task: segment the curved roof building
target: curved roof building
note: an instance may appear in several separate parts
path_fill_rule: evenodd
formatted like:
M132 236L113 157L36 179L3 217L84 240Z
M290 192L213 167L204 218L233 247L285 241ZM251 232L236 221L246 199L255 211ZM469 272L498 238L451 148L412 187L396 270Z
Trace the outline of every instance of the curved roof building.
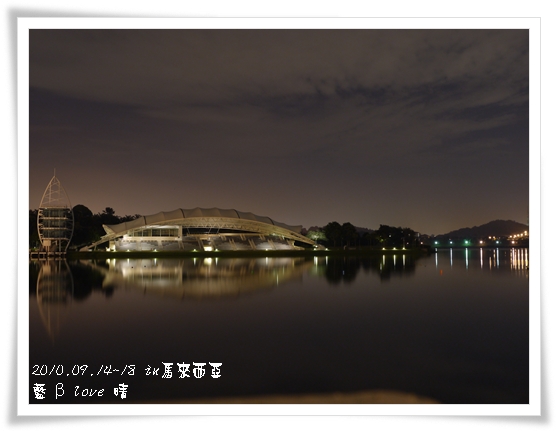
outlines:
M142 216L134 220L114 225L102 225L107 233L100 240L81 250L89 250L102 243L109 242L109 250L119 251L136 250L244 250L263 250L296 249L295 241L315 246L313 241L301 234L301 226L291 226L275 221L268 217L259 216L249 212L242 212L234 209L204 208L178 209L147 216Z

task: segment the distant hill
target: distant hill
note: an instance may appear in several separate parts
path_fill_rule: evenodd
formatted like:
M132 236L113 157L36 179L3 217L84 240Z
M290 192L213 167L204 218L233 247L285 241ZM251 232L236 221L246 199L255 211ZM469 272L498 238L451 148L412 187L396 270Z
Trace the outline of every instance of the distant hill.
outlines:
M492 236L500 237L504 237L528 231L528 226L524 224L510 220L496 220L479 226L475 226L471 228L463 228L446 233L442 235L438 235L438 237L465 238L476 238Z

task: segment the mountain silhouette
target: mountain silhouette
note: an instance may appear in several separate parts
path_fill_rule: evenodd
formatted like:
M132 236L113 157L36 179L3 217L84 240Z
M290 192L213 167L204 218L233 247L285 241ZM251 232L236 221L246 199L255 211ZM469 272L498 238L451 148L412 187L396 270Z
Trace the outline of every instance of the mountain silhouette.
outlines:
M491 236L502 237L507 237L511 235L519 234L529 230L529 226L512 220L495 220L479 226L463 228L446 233L447 234L438 235L438 237L463 238L478 238Z

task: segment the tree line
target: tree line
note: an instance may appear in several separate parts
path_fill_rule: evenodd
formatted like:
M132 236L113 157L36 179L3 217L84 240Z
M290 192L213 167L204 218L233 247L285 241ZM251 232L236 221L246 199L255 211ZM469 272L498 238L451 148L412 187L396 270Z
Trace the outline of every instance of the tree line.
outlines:
M355 226L348 222L341 224L334 221L321 228L312 229L307 232L306 236L319 244L335 248L381 247L394 248L392 247L407 248L413 248L420 244L417 233L409 228L395 227L381 224L378 230L372 231L366 230L359 232Z
M114 209L110 207L106 207L102 212L94 214L91 210L82 204L78 204L73 207L74 223L74 230L70 245L72 249L81 247L92 243L98 240L106 233L102 225L111 225L133 220L141 216L139 215L129 216L131 215L120 216L116 215ZM29 210L29 244L30 248L40 247L37 223L38 209Z

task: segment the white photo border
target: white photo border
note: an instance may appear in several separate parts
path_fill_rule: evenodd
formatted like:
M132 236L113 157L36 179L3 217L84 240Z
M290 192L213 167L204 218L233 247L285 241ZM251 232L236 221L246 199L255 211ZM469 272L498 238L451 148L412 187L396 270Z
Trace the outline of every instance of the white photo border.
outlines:
M28 260L24 254L28 249L28 234L27 223L18 223L18 259L17 332L18 336L17 357L17 414L23 416L195 415L226 416L263 415L369 415L460 416L464 415L485 416L536 416L541 414L541 355L540 258L540 28L540 18L89 18L18 18L17 29L18 172L18 221L25 220L28 213L29 169L29 29L158 29L162 28L185 29L272 29L433 29L438 28L447 29L529 29L529 49L529 104L530 108L529 173L530 266L529 277L529 383L529 404L523 405L389 405L385 404L375 405L237 405L138 404L90 405L29 405L29 324L28 289L24 288L29 282Z

